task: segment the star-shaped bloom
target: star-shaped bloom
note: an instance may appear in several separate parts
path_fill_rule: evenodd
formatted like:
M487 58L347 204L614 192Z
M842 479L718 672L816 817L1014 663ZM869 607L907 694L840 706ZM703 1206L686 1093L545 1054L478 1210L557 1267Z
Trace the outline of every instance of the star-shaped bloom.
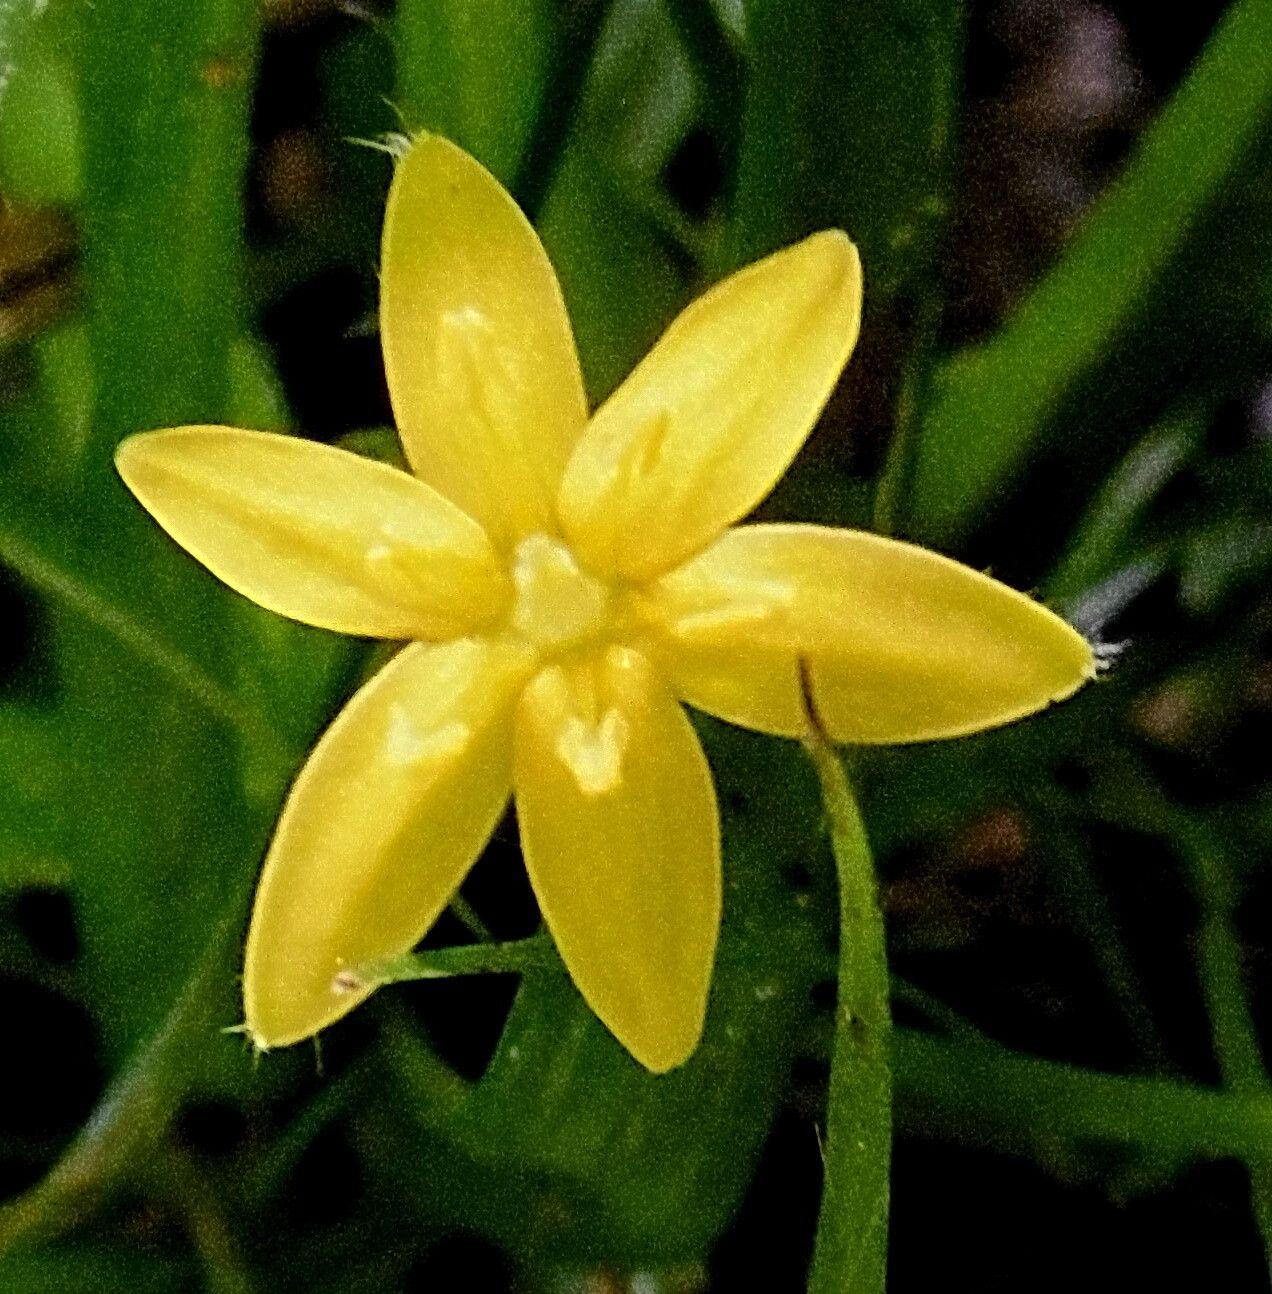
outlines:
M383 240L381 328L389 390L411 473L304 439L207 425L143 433L124 442L116 461L126 483L169 534L231 587L273 611L328 630L409 643L354 696L314 749L291 790L260 878L244 960L245 1027L260 1047L293 1043L326 1027L367 995L354 969L410 950L448 904L514 795L524 858L546 924L579 991L620 1042L648 1069L663 1072L689 1057L702 1032L721 913L720 830L712 777L682 703L752 729L791 738L807 731L809 697L831 737L845 743L896 743L956 736L1012 721L1071 694L1096 671L1088 641L1044 606L980 573L921 548L862 532L805 525L736 524L764 498L802 446L858 337L863 283L856 249L841 231L820 232L723 280L685 310L620 388L590 416L562 294L541 242L506 191L466 153L437 136L421 136L396 167Z

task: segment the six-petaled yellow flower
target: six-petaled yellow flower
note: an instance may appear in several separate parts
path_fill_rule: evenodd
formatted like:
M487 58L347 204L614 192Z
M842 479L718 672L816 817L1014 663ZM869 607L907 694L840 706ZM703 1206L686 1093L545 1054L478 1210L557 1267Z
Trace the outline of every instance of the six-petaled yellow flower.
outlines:
M735 525L772 489L812 427L859 333L862 281L856 249L840 231L821 232L724 280L689 307L614 395L589 417L571 331L555 275L534 231L499 184L462 150L425 135L397 166L384 229L380 322L389 389L412 474L302 439L205 425L142 434L125 441L116 460L126 483L170 534L231 587L278 613L334 631L410 643L356 694L313 751L288 798L259 883L244 962L245 1023L260 1047L312 1036L366 996L351 969L411 949L449 902L514 794L525 862L544 917L573 980L595 1012L643 1065L662 1072L686 1060L701 1036L721 912L720 836L712 777L681 702L761 732L797 737L807 726L806 684L823 724L842 743L906 742L953 736L1011 721L1070 694L1095 672L1089 643L1048 609L979 573L925 550L865 533L800 525Z

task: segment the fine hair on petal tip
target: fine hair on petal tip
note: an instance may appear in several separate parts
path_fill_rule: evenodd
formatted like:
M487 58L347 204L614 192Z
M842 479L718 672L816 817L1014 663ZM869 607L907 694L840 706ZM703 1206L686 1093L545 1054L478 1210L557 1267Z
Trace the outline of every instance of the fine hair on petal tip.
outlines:
M1106 675L1118 664L1131 647L1133 640L1125 639L1115 642L1108 642L1088 638L1094 656L1097 675Z
M245 1022L235 1025L222 1027L219 1032L223 1035L236 1035L241 1037L246 1045L250 1048L254 1067L258 1066L262 1057L271 1049L252 1030L249 1024Z
M349 144L362 147L388 155L397 163L404 159L413 147L414 141L408 133L395 131L372 137L345 136L344 141Z
M1069 621L1088 642L1094 655L1097 674L1106 675L1120 660L1131 646L1131 639L1111 640L1106 637L1107 628L1156 582L1160 570L1151 562L1138 562L1117 570L1074 598L1067 609Z

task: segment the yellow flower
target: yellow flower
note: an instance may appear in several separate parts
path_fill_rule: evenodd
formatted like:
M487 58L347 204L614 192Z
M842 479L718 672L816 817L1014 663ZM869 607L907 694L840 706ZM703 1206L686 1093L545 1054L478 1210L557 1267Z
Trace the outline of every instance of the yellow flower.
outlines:
M220 427L186 427L130 437L116 458L123 479L166 531L231 587L280 614L340 632L411 642L355 695L315 748L290 793L260 879L244 960L245 1027L262 1048L312 1036L367 995L352 968L411 949L451 899L514 793L525 862L544 917L574 982L597 1015L644 1066L660 1073L686 1060L702 1031L721 910L720 826L711 775L681 702L762 732L796 737L807 727L802 671L823 724L842 743L906 742L956 736L1013 720L1069 695L1095 672L1089 643L1045 607L975 571L918 547L860 532L799 525L734 525L768 493L804 442L856 340L861 310L861 263L844 233L827 230L734 274L689 306L617 392L589 418L573 340L557 281L539 240L506 191L468 155L441 138L422 136L396 168L385 220L380 321L389 388L412 475L308 440Z

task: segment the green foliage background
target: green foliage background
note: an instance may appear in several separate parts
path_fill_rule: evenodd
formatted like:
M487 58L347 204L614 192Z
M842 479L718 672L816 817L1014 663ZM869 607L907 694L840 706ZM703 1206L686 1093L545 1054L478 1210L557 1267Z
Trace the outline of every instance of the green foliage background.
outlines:
M817 1194L819 1160L756 1168L775 1122L819 1123L832 1024L821 987L834 970L835 902L815 778L797 749L703 723L726 811L726 918L706 1042L682 1072L655 1080L630 1063L558 972L527 973L500 1033L500 994L473 980L390 989L330 1036L325 1073L304 1048L254 1064L235 1037L238 952L255 873L282 797L313 738L370 663L353 644L281 621L233 596L177 551L127 497L109 462L126 433L187 422L294 426L261 322L282 296L338 267L357 274L373 311L376 239L389 162L343 140L421 126L446 132L493 168L530 210L561 273L593 398L602 398L697 288L814 227L841 225L861 244L869 289L864 343L819 438L768 507L770 514L884 528L1000 569L1093 626L1125 613L1142 631L1113 677L1041 720L977 739L851 758L869 833L891 895L899 1029L893 1059L902 1145L949 1143L1022 1161L1115 1209L1176 1193L1198 1233L1212 1210L1242 1209L1231 1233L1272 1244L1272 1102L1260 1054L1259 1006L1272 806L1266 751L1272 677L1272 441L1226 430L1271 373L1272 0L1235 0L1044 273L989 336L951 344L945 265L964 149L966 13L954 0L411 0L337 23L317 60L326 185L319 214L284 231L244 238L263 12L251 0L0 0L0 195L13 212L46 220L75 292L31 279L15 221L0 230L0 544L12 661L0 692L0 972L14 1009L5 1032L0 1287L7 1291L439 1289L437 1242L460 1231L498 1246L524 1290L730 1289L718 1250L748 1197L747 1227L813 1226L813 1211L783 1223L782 1192ZM1001 1001L1019 967L985 968L974 938L940 917L951 861L985 825L1024 830L1033 892L1079 981L1075 1023L1051 1029L1043 993ZM689 210L669 179L706 134L721 155L725 182L706 210ZM434 1015L440 1001L498 1043L488 1064L452 1063ZM873 459L843 449L861 429L854 394L881 370L886 432ZM68 954L31 935L30 905L69 900L76 942ZM924 1196L894 1227L894 1272L922 1270L895 1247L941 1229L942 1208ZM1241 1180L1185 1191L1196 1164L1240 1162ZM915 894L948 953L934 960L901 901ZM28 1105L43 1084L59 1093L43 1126ZM493 864L513 873L516 837L502 830ZM772 1288L800 1287L800 1245ZM1260 1261L1214 1252L1255 1284ZM384 438L372 427L351 442L374 453Z

